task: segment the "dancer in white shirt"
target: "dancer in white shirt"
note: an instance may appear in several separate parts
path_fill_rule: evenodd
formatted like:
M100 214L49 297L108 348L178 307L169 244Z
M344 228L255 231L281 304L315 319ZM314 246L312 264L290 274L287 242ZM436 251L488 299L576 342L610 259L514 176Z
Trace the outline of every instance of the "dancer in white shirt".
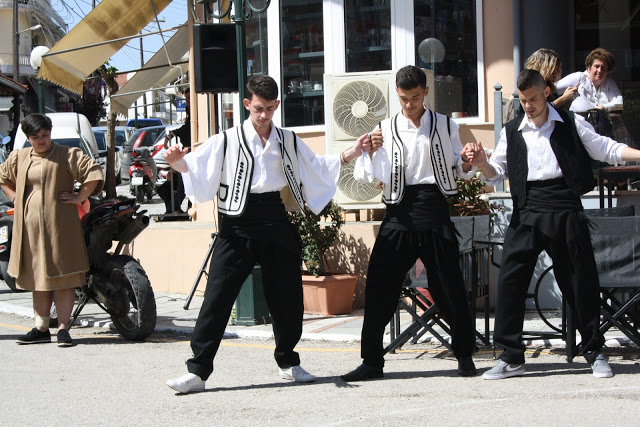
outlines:
M277 84L270 76L253 76L247 83L247 98L242 102L251 115L244 123L210 138L192 154L175 146L169 148L164 156L174 169L182 173L186 194L197 203L219 198L220 228L210 265L205 296L191 340L193 355L186 363L189 373L166 382L172 389L184 393L204 390L205 382L213 371L213 360L217 352L235 300L245 280L258 262L261 267L265 298L271 315L276 345L274 355L282 378L299 382L311 382L316 378L301 367L299 355L294 349L302 334L303 304L301 274L301 247L299 233L288 220L280 191L290 191L301 209L305 204L318 214L334 196L341 165L360 156L363 138L358 139L353 147L338 155L318 156L293 132L273 126L272 118L279 105Z
M484 379L501 379L524 374L525 352L522 336L527 291L539 253L545 249L553 261L555 277L562 292L576 317L583 344L579 350L591 366L594 377L603 378L614 376L601 348L605 340L599 330L599 283L587 219L583 211L580 196L594 188L595 182L591 168L590 158L617 165L622 161L640 160L640 152L594 132L593 128L580 116L564 110L556 110L547 101L550 90L542 76L535 70L525 70L519 74L517 84L520 102L527 117L520 116L507 123L502 130L500 139L490 159L486 156L481 144L467 144L467 155L472 164L482 170L488 184L492 185L505 178L509 177L514 209L510 224L505 237L497 294L495 317L494 343L504 349L496 366L482 375Z
M369 262L365 292L365 309L361 348L362 364L353 371L341 376L344 381L361 381L383 377L384 358L383 339L384 331L397 307L402 285L407 273L419 257L427 269L430 292L442 315L451 327L453 352L458 361L458 373L463 376L473 376L477 372L471 356L475 346L475 331L471 317L459 264L459 249L455 227L450 219L445 195L457 194L456 176L471 178L473 169L464 155L457 124L445 116L426 109L423 103L428 91L425 73L419 67L407 66L398 71L396 77L396 90L403 112L383 122L365 143L367 151L372 144L373 157L362 156L358 161L354 175L358 180L369 182L376 178L384 183L383 200L387 207Z

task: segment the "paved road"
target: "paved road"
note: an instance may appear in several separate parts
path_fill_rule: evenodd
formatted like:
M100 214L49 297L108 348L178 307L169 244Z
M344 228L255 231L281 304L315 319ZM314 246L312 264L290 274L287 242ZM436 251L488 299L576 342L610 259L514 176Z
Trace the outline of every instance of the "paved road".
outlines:
M191 353L185 335L167 333L155 335L146 343L130 343L103 329L79 328L71 330L76 346L64 349L51 344L19 346L14 342L15 336L29 330L33 320L0 313L0 353L3 361L0 372L3 383L0 405L0 425L169 425L173 426L216 425L353 425L357 426L392 425L501 425L518 424L549 425L636 425L640 408L640 357L636 351L611 350L611 363L617 375L611 379L594 379L583 361L568 365L562 353L549 349L533 347L528 355L527 374L523 377L497 381L457 377L452 355L433 345L410 346L410 350L388 356L385 380L347 384L337 377L359 364L359 343L303 341L298 347L304 366L319 377L316 383L308 385L293 384L280 380L273 360L273 340L229 339L223 341L213 374L204 393L180 396L164 385L165 379L185 373L184 359ZM475 357L478 368L483 371L495 364L488 348Z
M142 208L147 210L149 215L156 214L165 214L165 206L163 201L158 195L154 193L151 201L149 201L145 198L143 203L141 204ZM124 181L120 185L116 187L116 192L118 196L125 196L133 198L130 192L129 187L129 181ZM182 208L185 209L187 202L185 198Z

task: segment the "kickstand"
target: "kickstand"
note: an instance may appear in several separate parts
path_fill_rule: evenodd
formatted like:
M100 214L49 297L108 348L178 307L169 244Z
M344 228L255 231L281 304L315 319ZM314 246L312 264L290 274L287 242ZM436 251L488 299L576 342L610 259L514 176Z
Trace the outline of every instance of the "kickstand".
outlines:
M69 325L68 329L72 329L71 328L74 324L77 318L80 314L82 310L88 302L89 301L89 297L83 292L82 292L78 301L77 305L74 310L72 314L72 318L69 324Z

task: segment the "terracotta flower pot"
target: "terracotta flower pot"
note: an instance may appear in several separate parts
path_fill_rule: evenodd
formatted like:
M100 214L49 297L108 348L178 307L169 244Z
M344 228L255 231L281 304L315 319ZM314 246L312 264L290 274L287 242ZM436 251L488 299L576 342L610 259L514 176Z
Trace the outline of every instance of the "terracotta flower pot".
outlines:
M322 314L326 315L347 314L352 313L352 308L356 283L358 279L358 275L344 274L336 274L338 275L322 276L317 277L310 275L303 275L304 312L310 314Z

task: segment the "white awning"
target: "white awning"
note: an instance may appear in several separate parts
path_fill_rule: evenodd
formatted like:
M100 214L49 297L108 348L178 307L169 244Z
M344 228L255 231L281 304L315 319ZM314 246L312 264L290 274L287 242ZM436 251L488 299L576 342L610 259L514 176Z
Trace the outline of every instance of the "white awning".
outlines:
M115 95L111 97L111 109L122 115L127 115L129 107L146 91L152 88L163 87L169 83L174 81L188 72L189 35L187 26L182 26L166 43L166 52L163 46L128 82L123 85ZM173 66L170 66L166 56L168 55L170 62Z
M103 0L43 56L38 76L81 95L85 79L110 58L130 40L125 37L135 36L161 12L173 0Z

